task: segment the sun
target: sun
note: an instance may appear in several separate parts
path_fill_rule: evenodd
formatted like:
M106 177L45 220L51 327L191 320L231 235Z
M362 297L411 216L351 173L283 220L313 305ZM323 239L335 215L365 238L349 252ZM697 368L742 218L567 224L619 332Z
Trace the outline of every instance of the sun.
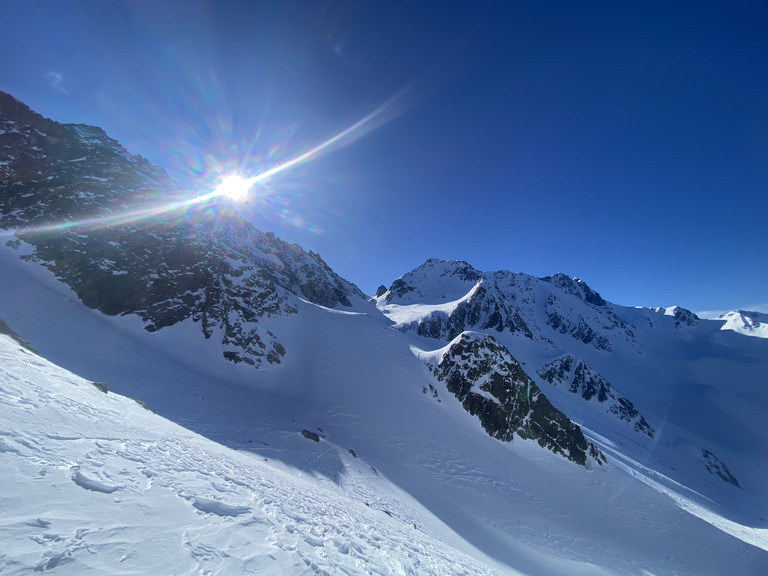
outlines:
M246 179L238 175L231 175L224 178L215 190L215 195L225 196L232 200L239 201L244 201L247 197L249 191L256 179L250 178Z

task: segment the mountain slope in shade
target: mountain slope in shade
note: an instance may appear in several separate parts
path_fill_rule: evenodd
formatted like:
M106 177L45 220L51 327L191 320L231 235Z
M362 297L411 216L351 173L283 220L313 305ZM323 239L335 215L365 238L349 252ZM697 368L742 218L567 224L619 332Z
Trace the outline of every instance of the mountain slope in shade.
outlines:
M584 362L575 358L569 354L565 354L542 365L537 372L541 378L554 385L565 385L571 393L578 394L588 402L594 398L596 402L603 406L605 410L631 425L634 430L641 432L653 438L654 432L652 428L634 407L630 401L616 394L613 386Z
M522 369L516 359L491 336L468 332L464 332L450 342L447 347L434 353L417 353L420 357L428 362L438 381L445 381L448 391L455 395L469 413L478 416L483 427L492 437L511 442L515 437L536 440L539 444L581 465L585 465L590 454L598 464L605 459L595 447L587 442L578 426L574 425L563 413L554 408L538 387Z
M623 454L621 444L601 439L609 462L590 471L541 449L535 442L516 439L510 444L490 440L476 419L463 410L442 381L437 381L397 333L368 315L345 314L311 305L284 320L293 326L290 345L304 361L286 362L243 387L242 380L227 381L201 372L187 350L199 336L193 332L147 333L139 326L126 330L125 319L106 317L65 298L50 298L50 291L36 306L43 312L64 320L71 329L48 322L33 339L63 350L53 331L68 329L73 355L82 354L90 379L108 382L111 390L125 390L154 409L232 448L250 451L291 477L301 478L301 490L310 498L321 498L325 490L351 498L348 509L370 508L383 519L390 516L410 530L418 529L483 561L487 554L504 564L509 573L544 574L582 574L649 573L716 574L732 569L741 574L762 574L768 562L766 530L731 521L694 494ZM174 489L200 501L178 497L189 512L208 514L211 509L236 511L263 497L261 486L232 494L228 483L217 483L214 476L181 475ZM236 536L244 517L238 514L221 529L215 514L215 535L201 534L199 541L215 552ZM61 493L58 489L35 497L41 508L57 508ZM92 480L116 486L93 474L100 456L94 453L93 468L81 468L85 485ZM125 484L130 480L119 472L129 468L117 458L106 471ZM430 512L482 553L475 552L430 519ZM314 546L311 550L327 557L326 570L341 558L334 551ZM302 515L310 523L301 529L297 553L304 554L312 518ZM155 428L125 411L148 439ZM333 527L324 525L319 533L325 546L332 546ZM210 472L209 456L203 455L203 464L190 459L189 467ZM435 385L442 403L421 392L428 383ZM80 441L55 443L89 450L90 442ZM244 478L243 462L229 472L231 478ZM304 429L317 433L319 443L301 437ZM181 446L171 451L171 461L189 451ZM32 421L26 418L16 429L26 434ZM66 476L73 489L92 494ZM100 432L92 437L104 439L104 426L94 421ZM38 298L33 289L23 290L26 299ZM278 496L291 504L295 501L289 492ZM388 542L393 532L385 530L378 536ZM237 371L243 367L222 362L222 367ZM67 534L85 526L67 524ZM135 450L127 445L120 449L130 456ZM64 534L60 524L49 534ZM15 455L1 453L0 462ZM280 390L279 396L261 390ZM46 522L53 519L34 512Z
M377 298L378 306L403 330L411 330L422 336L442 340L450 340L466 329L518 335L551 348L556 340L581 343L602 351L612 351L616 345L637 346L631 329L598 294L581 281L572 280L561 274L540 279L528 275L502 271L482 273L465 262L431 260L393 282L389 289Z
M207 338L220 342L224 359L253 366L283 363L287 352L277 324L268 321L299 312L301 298L321 306L355 312L377 312L357 287L337 276L319 256L256 230L252 225L228 210L226 199L212 200L204 209L186 206L166 211L180 196L162 171L129 154L102 131L93 127L62 125L39 116L8 95L0 94L0 118L7 129L0 136L8 179L0 189L1 226L15 226L11 247L26 250L25 258L45 265L73 290L85 305L109 315L133 314L141 318L147 331L154 332L192 320ZM584 465L586 442L581 437L581 447L568 457ZM543 445L568 455L553 439L544 439L540 431L535 433ZM151 219L129 217L150 214ZM142 208L130 210L131 202ZM568 421L568 435L574 426ZM568 418L560 414L564 426Z
M409 522L312 481L285 474L254 455L220 446L150 413L129 399L104 391L19 347L7 337L0 334L0 465L4 486L0 500L0 569L7 575L52 570L63 574L280 573L303 574L332 573L378 574L382 570L393 573L446 574L450 573L503 574L500 570L456 550L456 536L445 543L429 533L448 533L441 523L405 499L400 505L410 510ZM348 456L349 468L354 473L364 469Z
M768 416L768 398L764 386L768 351L762 341L719 330L721 323L702 319L682 307L647 309L621 307L606 301L583 281L559 274L541 279L505 271L482 273L465 262L430 260L392 283L375 298L379 308L393 323L394 327L418 341L419 350L435 350L447 345L459 330L470 329L491 336L512 353L555 407L580 426L588 439L609 457L623 454L635 461L646 462L670 484L685 485L743 519L753 504L734 504L730 490L732 476L744 487L741 476L763 478L745 490L765 503L768 492L762 485L768 478L756 464L768 450L768 437L758 424ZM730 474L719 474L707 454L711 454L726 466Z
M129 153L97 127L62 124L41 117L6 93L0 93L0 228L16 230L10 245L20 247L22 241L33 247L25 257L45 265L76 292L85 305L111 315L136 314L150 332L193 318L206 338L216 338L227 361L251 364L279 364L287 352L277 336L262 326L261 318L295 313L297 297L320 305L350 309L369 308L360 289L336 275L318 255L262 233L230 211L224 198L212 211L209 206L178 206L191 197L178 189L162 170Z

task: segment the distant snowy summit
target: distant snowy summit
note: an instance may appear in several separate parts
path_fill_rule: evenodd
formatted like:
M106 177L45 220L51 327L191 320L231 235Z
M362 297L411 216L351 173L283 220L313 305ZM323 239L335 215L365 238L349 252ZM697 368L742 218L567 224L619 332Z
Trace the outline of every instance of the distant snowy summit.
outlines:
M432 259L394 281L388 290L380 292L376 300L379 307L402 330L411 330L422 336L448 341L467 329L471 330L513 334L552 349L578 343L607 353L618 347L639 348L630 325L616 314L615 307L607 302L584 282L561 274L539 278L525 274L506 271L481 272L465 262Z
M721 330L730 330L748 336L763 338L768 338L768 314L754 311L737 310L719 316L717 320L724 320Z

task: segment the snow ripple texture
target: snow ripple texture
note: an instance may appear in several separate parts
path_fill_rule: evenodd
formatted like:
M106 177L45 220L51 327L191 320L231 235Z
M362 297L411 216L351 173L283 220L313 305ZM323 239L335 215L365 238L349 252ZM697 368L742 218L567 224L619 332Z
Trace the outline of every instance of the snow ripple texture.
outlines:
M111 393L105 394L94 386L23 349L6 336L0 335L0 473L4 481L0 500L0 573L16 574L56 569L57 574L250 574L495 574L499 572L431 537L411 524L326 489L311 480L293 477L271 467L253 455L220 446L164 420L129 399Z

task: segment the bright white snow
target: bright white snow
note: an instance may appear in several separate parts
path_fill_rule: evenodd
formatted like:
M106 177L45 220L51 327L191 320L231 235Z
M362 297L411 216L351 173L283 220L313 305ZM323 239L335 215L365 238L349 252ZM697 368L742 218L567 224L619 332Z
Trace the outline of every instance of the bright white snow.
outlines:
M744 335L762 338L768 338L768 314L757 312L739 310L730 312L719 317L718 320L725 320L721 330L730 330Z
M223 447L156 416L125 397L99 391L94 385L41 359L0 334L0 474L4 482L0 497L0 572L11 574L56 569L56 574L243 574L247 573L292 574L342 573L351 574L498 574L502 573L428 535L424 529L391 513L348 497L309 478L301 478L279 471L255 455Z
M624 312L643 342L644 353L617 346L612 354L585 349L580 352L647 416L659 435L654 441L584 412L585 433L610 457L607 466L584 469L529 442L503 443L490 439L416 355L435 360L444 344L396 331L386 318L373 314L340 314L296 300L300 313L264 321L289 351L282 365L259 371L222 362L219 347L204 339L191 321L150 334L132 317L112 318L84 308L69 291L38 266L20 261L16 251L0 248L0 316L46 356L92 380L109 383L109 395L20 348L3 336L0 361L0 565L10 574L48 567L71 573L239 573L258 570L268 573L479 573L493 571L532 574L768 574L765 470L758 467L767 440L764 430L766 393L751 383L764 376L753 360L763 343L704 323L696 329L705 345L670 339L650 324L674 319L643 310ZM502 333L498 335L531 376L545 356L525 340ZM707 473L699 447L714 452L740 481L739 489ZM541 385L554 403L581 417L571 394ZM166 421L113 392L136 397L188 431ZM712 362L707 347L733 350L721 363ZM319 435L319 443L302 437L303 428ZM439 399L423 392L427 384L435 385ZM683 373L672 360L689 358Z

